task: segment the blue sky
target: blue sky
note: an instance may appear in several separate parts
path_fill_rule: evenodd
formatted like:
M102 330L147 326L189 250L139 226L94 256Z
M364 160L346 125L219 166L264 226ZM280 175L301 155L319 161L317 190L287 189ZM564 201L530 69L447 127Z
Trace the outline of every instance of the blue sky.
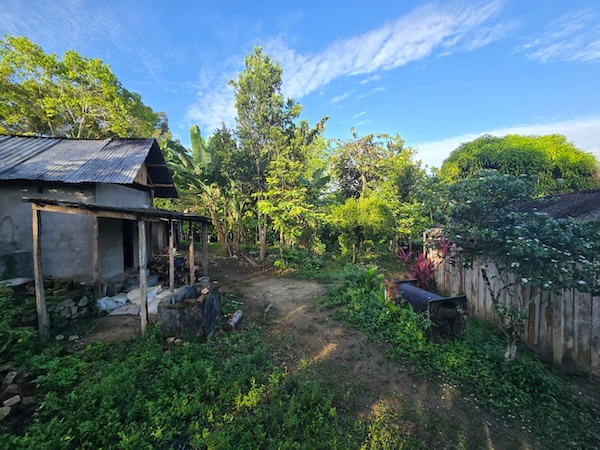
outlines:
M243 69L244 56L259 44L283 67L284 93L304 106L302 117L313 123L328 115L327 137L346 139L354 126L358 133L399 133L408 144L419 149L418 157L431 166L437 166L461 143L485 133L564 134L579 147L600 157L600 1L516 0L419 2L415 1L240 1L76 0L4 0L0 16L0 34L25 35L46 50L60 55L69 48L108 63L126 88L141 94L144 102L156 111L166 111L172 131L187 147L189 126L197 123L206 137L222 122L234 125L233 93L227 83Z

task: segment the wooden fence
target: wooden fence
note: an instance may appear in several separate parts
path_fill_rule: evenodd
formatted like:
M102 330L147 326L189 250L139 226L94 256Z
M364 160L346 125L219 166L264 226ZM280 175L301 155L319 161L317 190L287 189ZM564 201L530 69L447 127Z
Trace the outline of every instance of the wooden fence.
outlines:
M538 290L532 301L532 288L516 283L512 300L518 302L528 310L521 339L537 352L542 360L556 364L567 370L573 370L577 367L600 375L600 297L570 289L557 293ZM434 250L429 256L438 262L436 276L438 290L444 295L451 296L465 294L467 298L468 312L477 318L493 322L497 321L495 315L490 293L481 273L482 267L487 267L488 276L495 292L501 287L499 277L493 264L488 266L476 260L470 269L462 266L462 253L454 251L441 261ZM508 294L505 289L500 298L501 303L509 301ZM512 275L511 283L515 280Z

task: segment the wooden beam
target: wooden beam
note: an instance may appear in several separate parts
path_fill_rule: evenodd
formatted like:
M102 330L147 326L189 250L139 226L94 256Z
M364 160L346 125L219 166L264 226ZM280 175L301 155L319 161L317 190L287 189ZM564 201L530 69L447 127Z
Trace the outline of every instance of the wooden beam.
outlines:
M174 227L173 220L169 220L169 286L172 293L174 290L175 279L174 266Z
M203 276L208 276L208 246L207 248L208 242L208 224L203 222L202 227L202 270Z
M141 310L141 330L142 334L145 334L147 327L148 320L147 297L147 275L146 271L147 261L147 251L146 228L145 222L141 220L138 220L138 236L139 258L139 282L140 288Z
M94 217L93 234L93 271L94 287L96 298L100 297L101 290L100 275L99 250L99 222L98 217Z
M41 212L33 207L32 210L33 245L34 273L35 283L36 305L38 324L38 330L40 339L45 342L48 338L50 333L50 323L45 300L45 296L43 280L41 244L41 230L42 226L41 217Z
M189 282L192 286L196 281L195 277L194 262L194 243L193 226L193 222L189 222L190 231L189 254Z
M33 207L38 210L70 214L90 215L96 217L108 218L126 220L138 220L138 215L134 213L114 211L96 211L84 208L56 205L39 205L32 203ZM159 221L160 217L151 217L145 216L142 218L146 221Z

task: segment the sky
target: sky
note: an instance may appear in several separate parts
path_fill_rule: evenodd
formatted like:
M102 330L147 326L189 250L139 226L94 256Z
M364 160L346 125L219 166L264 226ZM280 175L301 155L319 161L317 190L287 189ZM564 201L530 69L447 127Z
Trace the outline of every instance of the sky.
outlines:
M234 96L228 83L244 69L244 57L258 45L283 67L283 93L303 106L301 117L314 124L327 115L326 136L333 139L349 139L353 127L360 136L372 133L399 134L408 146L418 149L417 157L430 167L439 167L445 158L462 143L487 133L501 136L509 133L534 134L562 133L579 148L600 157L600 3L596 0L475 0L426 2L420 1L289 1L111 0L2 0L0 15L0 34L24 35L47 51L61 55L69 48L109 64L126 89L139 93L152 110L166 112L173 135L189 147L189 127L198 123L205 138L221 125L235 126Z

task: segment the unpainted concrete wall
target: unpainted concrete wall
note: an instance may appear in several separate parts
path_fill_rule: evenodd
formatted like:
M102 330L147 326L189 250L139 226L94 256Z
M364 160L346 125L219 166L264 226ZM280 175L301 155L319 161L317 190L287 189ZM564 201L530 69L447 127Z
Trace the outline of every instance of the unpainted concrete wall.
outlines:
M33 277L32 232L32 219L31 204L20 201L25 197L40 197L88 203L98 203L115 206L142 207L148 204L150 197L148 193L123 186L109 185L77 185L25 182L21 183L0 183L0 279L19 276ZM93 230L94 220L92 216L42 212L42 268L44 276L76 279L82 281L93 281ZM100 219L99 224L100 246L100 271L102 279L108 279L123 272L123 248L122 225L120 220ZM134 225L134 262L138 265L137 225Z

